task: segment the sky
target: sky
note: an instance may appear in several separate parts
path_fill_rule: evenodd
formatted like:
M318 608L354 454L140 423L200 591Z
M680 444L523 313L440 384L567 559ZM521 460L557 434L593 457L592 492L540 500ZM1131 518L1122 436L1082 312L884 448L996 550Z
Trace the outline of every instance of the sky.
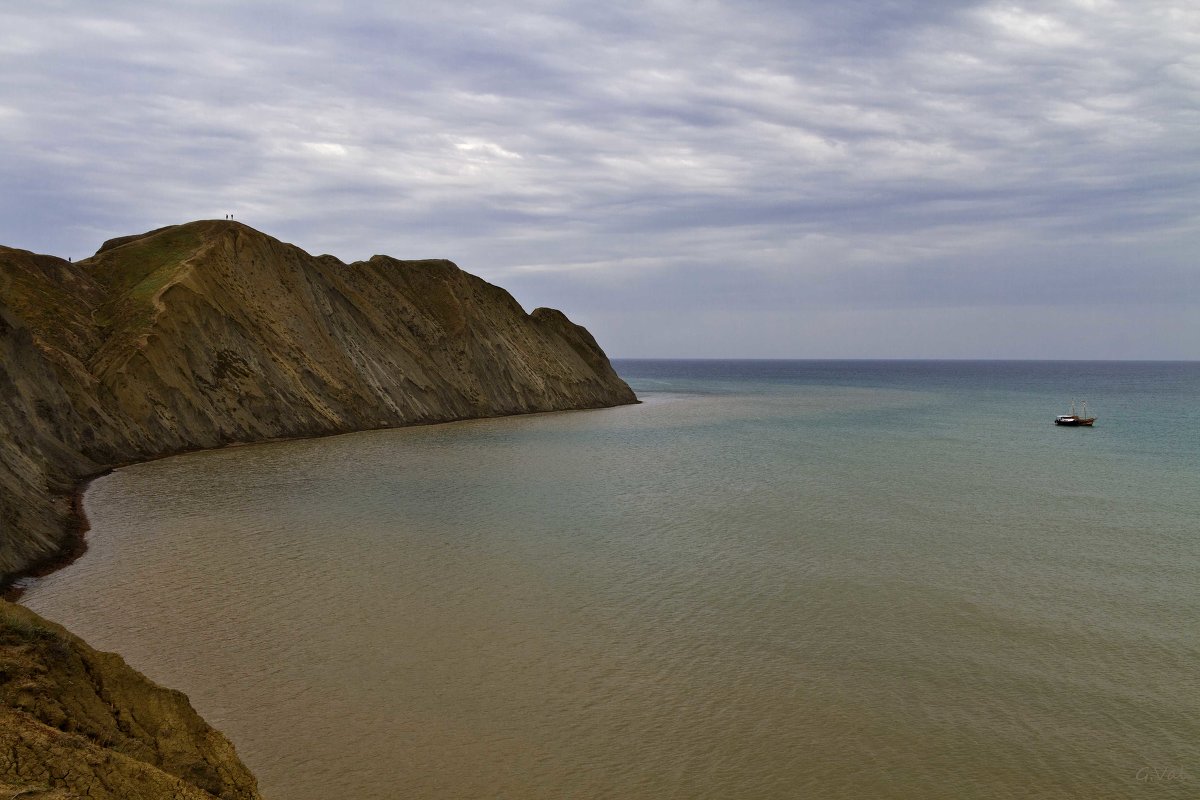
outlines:
M1049 0L1037 3L852 0L401 2L41 1L0 5L0 244L80 259L109 238L228 213L273 237L350 262L381 253L401 258L446 258L513 293L526 309L553 305L589 328L612 357L1200 359L1200 2Z

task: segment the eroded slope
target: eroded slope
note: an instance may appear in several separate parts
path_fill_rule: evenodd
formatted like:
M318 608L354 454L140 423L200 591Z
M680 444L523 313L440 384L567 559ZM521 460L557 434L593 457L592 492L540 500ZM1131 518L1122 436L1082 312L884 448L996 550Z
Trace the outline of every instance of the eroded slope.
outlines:
M0 783L20 792L57 791L59 796L119 800L175 798L258 800L256 780L239 761L231 744L199 717L183 694L154 685L115 654L98 652L62 628L17 605L0 600Z
M541 308L528 315L508 293L443 261L402 261L382 256L347 265L330 256L315 257L238 223L206 220L109 241L91 258L78 263L0 247L0 356L0 388L7 402L0 412L0 456L0 581L62 553L71 511L66 492L81 476L112 464L223 444L514 413L607 406L636 401L589 333L556 311Z

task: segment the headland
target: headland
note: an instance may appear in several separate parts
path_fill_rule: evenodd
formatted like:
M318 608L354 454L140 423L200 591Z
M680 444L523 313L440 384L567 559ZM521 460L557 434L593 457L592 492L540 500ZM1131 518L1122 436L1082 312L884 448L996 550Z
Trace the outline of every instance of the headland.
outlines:
M79 499L88 479L123 464L227 445L515 414L602 407L638 402L591 335L557 310L541 308L527 314L511 295L443 260L403 261L381 255L347 265L330 255L314 256L235 221L209 219L108 240L93 257L77 262L0 246L0 512L0 587L68 562L82 553L85 524ZM67 797L257 797L257 788L227 741L203 722L182 696L156 686L111 654L98 654L64 629L12 603L0 600L0 741L14 757L0 763L0 784Z

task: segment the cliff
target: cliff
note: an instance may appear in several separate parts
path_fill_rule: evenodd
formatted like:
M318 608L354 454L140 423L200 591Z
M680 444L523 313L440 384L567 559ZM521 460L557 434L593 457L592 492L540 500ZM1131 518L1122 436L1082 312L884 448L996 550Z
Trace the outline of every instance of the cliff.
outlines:
M200 221L108 241L93 257L77 263L0 246L0 584L68 558L82 547L74 490L85 477L119 464L226 444L539 411L602 407L637 402L590 334L553 309L538 309L528 315L508 293L441 260L402 261L380 255L348 265L331 256L315 256L233 221ZM51 796L257 796L231 748L190 711L185 698L152 685L114 657L96 653L61 629L7 602L0 607L0 788L43 789ZM156 789L139 795L123 783ZM32 767L40 752L48 767Z
M0 585L71 547L69 490L82 477L114 464L225 444L538 411L610 406L636 401L589 333L555 310L539 309L528 315L508 293L443 261L401 261L383 256L347 265L330 256L315 257L234 221L202 221L111 240L89 259L75 263L0 246L0 437Z
M126 665L119 656L95 651L62 628L17 605L0 600L0 796L34 797L40 790L53 797L128 800L175 798L258 800L256 780L238 760L231 744L201 719L183 694L159 687Z

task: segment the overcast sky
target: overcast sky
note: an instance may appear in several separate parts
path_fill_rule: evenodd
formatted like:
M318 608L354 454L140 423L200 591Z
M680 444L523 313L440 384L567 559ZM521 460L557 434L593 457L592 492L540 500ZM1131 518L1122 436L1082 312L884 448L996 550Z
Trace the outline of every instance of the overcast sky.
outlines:
M224 213L305 249L353 261L381 252L403 258L443 257L510 290L527 309L551 304L590 328L612 357L859 357L1200 358L1200 4L1195 1L809 2L804 0L541 2L36 2L0 5L0 244L80 258L108 238Z

